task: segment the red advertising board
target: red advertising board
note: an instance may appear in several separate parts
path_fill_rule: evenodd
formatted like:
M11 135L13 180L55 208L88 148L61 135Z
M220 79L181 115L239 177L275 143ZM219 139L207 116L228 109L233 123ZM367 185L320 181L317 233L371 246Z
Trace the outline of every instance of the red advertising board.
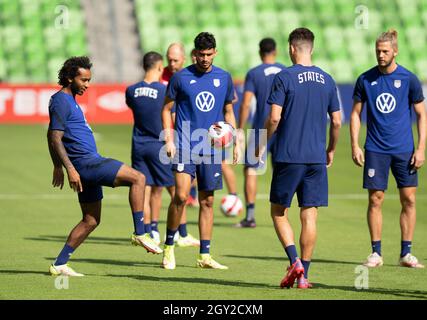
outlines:
M14 123L18 124L35 123L47 123L49 120L48 110L49 100L52 94L58 91L61 87L53 85L22 85L0 84L0 123ZM85 117L90 124L108 124L133 123L132 113L125 103L125 93L126 85L122 84L92 84L83 96L76 96L76 100L85 113Z

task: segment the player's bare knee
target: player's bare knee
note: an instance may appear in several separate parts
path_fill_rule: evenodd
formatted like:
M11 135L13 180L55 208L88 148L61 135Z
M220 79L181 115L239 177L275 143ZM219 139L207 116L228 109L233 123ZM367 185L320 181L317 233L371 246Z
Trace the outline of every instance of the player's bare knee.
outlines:
M369 206L372 207L377 208L381 208L382 204L384 200L384 193L371 193L369 197Z
M188 194L184 193L176 193L173 199L175 200L173 200L175 204L175 205L180 206L184 206L186 203L188 198Z
M416 199L415 195L409 195L401 198L401 204L403 208L407 209L412 208L410 209L415 208L416 204Z
M200 201L200 206L203 208L213 208L214 202L214 201L213 197L209 197L207 198L206 198Z

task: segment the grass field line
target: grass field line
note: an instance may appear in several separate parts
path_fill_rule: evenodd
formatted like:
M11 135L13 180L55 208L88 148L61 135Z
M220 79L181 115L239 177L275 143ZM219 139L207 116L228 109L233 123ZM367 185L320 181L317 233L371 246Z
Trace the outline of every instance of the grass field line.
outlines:
M0 194L0 200L62 200L75 199L78 197L74 194ZM330 194L328 199L335 200L367 200L367 193L345 193L341 194ZM104 200L127 200L129 195L117 194L109 194L104 193ZM265 193L260 193L256 195L258 200L269 200L269 194ZM386 199L393 199L398 200L400 195L396 194L386 194ZM427 194L417 194L417 200L427 200ZM225 193L217 193L216 196L219 197L226 195Z

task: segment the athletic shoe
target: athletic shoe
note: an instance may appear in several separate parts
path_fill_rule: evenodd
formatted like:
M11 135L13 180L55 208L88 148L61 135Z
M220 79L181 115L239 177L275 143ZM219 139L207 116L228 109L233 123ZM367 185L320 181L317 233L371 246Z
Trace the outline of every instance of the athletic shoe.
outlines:
M164 248L163 255L162 266L164 269L168 269L172 270L176 268L176 264L174 254L174 245L168 246L170 245L165 245Z
M151 233L151 235L153 239L157 245L160 245L161 242L160 237L160 233L158 231L152 230Z
M186 202L186 205L190 207L199 207L199 203L197 199L192 197L193 196L189 195Z
M376 268L374 267L379 267L383 265L383 258L378 253L374 252L368 256L366 261L365 261L363 265L367 267Z
M199 257L199 259L197 259L197 263L196 266L201 268L216 269L221 269L225 270L229 268L228 267L224 265L222 265L213 259L213 257L209 254L200 254Z
M238 223L234 225L234 227L239 228L254 228L256 227L256 223L255 220L251 220L243 219Z
M425 268L425 266L423 264L419 263L417 258L410 253L409 253L399 259L399 265L403 267L416 268Z
M52 264L49 269L50 274L54 276L58 276L61 275L66 276L83 277L84 275L85 274L78 273L68 266L68 264L54 266L56 265Z
M200 247L200 241L194 237L190 234L186 234L188 235L185 237L179 237L176 243L178 247Z
M313 286L302 274L297 280L297 288L300 289L308 289L313 287Z
M163 251L156 243L151 237L149 233L145 233L144 235L138 235L132 234L131 241L131 243L135 246L140 246L144 247L147 251L148 252L150 252L154 254L159 254L163 252Z
M300 277L298 276L303 276L304 272L304 268L299 258L297 258L295 262L290 266L287 269L287 273L285 277L281 280L280 287L282 288L287 287L285 288L289 288L293 287L296 278Z

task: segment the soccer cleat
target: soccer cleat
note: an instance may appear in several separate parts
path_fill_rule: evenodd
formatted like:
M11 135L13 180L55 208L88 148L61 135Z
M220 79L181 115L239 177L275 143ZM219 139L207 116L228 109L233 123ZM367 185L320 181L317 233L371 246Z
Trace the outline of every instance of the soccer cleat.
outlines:
M363 265L367 267L376 268L374 267L379 267L383 265L383 258L378 253L374 252L368 256L366 261L365 261Z
M425 266L423 264L419 263L417 258L410 253L409 253L399 259L399 265L403 267L416 268L425 268Z
M152 230L151 234L153 239L157 245L160 245L161 242L160 237L160 233L158 231Z
M176 264L174 254L174 245L168 246L170 245L165 245L164 248L163 255L162 266L164 269L168 269L172 270L176 268Z
M209 254L200 254L199 257L199 259L197 259L197 263L196 266L201 268L216 269L220 269L224 270L228 269L228 267L224 265L222 265L213 259L211 255Z
M194 237L190 234L186 234L188 235L186 237L182 237L180 236L177 241L176 244L178 247L200 247L200 241Z
M297 280L297 288L300 289L308 289L313 287L313 286L302 274Z
M54 266L56 265L52 264L49 269L50 274L54 276L58 276L61 275L65 276L82 277L84 276L84 274L78 273L68 266L68 264Z
M199 203L197 199L192 197L193 196L189 195L186 202L186 205L190 207L199 207Z
M282 288L287 287L285 288L290 288L294 286L295 281L299 276L303 276L304 272L304 268L299 258L297 258L295 262L290 266L287 269L287 273L285 277L281 280L280 287Z
M239 228L254 228L256 227L256 223L255 220L251 220L243 219L238 223L234 225L234 227Z
M149 233L147 233L143 235L138 235L132 234L131 241L131 243L135 246L140 246L144 247L147 251L148 252L150 252L154 254L159 254L163 252L163 251L156 243L151 237Z

